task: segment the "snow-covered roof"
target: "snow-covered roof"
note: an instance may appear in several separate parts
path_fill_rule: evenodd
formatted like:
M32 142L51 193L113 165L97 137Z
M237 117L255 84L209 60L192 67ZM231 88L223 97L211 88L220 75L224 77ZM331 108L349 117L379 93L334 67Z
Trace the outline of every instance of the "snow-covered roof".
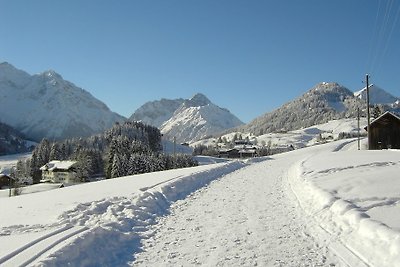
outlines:
M16 179L6 174L2 173L0 173L0 178L6 177L7 179L11 179L10 178L14 180Z
M41 167L40 170L47 170L51 171L58 170L68 170L77 162L75 161L63 161L53 160Z
M375 123L375 122L380 120L383 117L388 115L391 116L400 121L400 117L399 117L393 113L389 111L387 111L372 121L371 124Z

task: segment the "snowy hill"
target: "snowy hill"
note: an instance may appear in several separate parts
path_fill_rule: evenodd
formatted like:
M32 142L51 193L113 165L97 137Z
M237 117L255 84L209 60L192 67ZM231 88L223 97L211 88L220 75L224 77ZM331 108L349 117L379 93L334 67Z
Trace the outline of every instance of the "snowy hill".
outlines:
M392 95L381 88L373 84L369 86L370 98L370 103L373 104L392 104L400 100L399 99L399 98ZM366 95L366 87L364 87L364 88L354 93L354 96L365 101L366 101L367 96Z
M164 99L147 103L141 107L132 115L130 119L137 120L141 120L152 125L159 127L162 133L167 137L171 139L175 136L179 143L186 142L191 142L205 137L209 135L215 134L242 124L240 120L226 109L221 108L214 104L205 96L201 94L197 94L190 99L182 99L170 100Z
M0 112L2 115L1 120L20 131L28 137L34 140L39 140L45 137L52 139L63 139L73 137L89 136L89 135L100 132L112 126L115 122L124 120L123 117L115 113L111 112L105 104L95 98L88 92L63 79L60 75L51 70L40 74L32 75L17 69L8 63L0 63Z
M357 116L357 107L363 109L365 104L359 99L354 97L353 92L346 88L336 83L321 82L300 97L283 105L274 111L265 114L255 119L245 126L237 128L242 132L249 132L256 135L280 131L287 131L304 128L310 126L327 122L330 120L353 117Z

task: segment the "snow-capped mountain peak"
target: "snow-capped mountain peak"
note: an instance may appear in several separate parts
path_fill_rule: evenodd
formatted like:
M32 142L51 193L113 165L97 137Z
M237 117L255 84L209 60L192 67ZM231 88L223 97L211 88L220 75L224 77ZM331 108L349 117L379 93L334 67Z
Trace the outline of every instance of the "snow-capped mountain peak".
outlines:
M204 106L208 105L212 103L204 94L198 93L193 96L193 97L188 100L185 101L186 106L190 107L191 106L195 107L198 106Z
M53 70L49 70L44 72L38 75L43 76L50 80L63 80L63 78L60 74Z
M0 112L2 115L2 121L17 129L33 140L40 140L45 137L52 139L62 139L72 137L88 136L92 134L100 132L110 127L117 121L124 121L123 117L110 111L104 103L95 98L88 92L63 79L61 75L52 70L47 71L32 76L25 72L17 69L7 62L0 64Z
M370 102L372 104L392 104L399 100L399 98L392 95L381 88L374 84L371 84L370 86L369 84ZM366 87L365 87L360 90L354 93L354 96L360 99L365 100L366 100L367 96L366 95Z
M132 115L130 119L141 120L146 123L159 127L162 133L168 138L175 137L178 142L191 142L202 138L208 135L212 135L237 126L243 124L240 120L226 109L219 107L211 102L204 94L199 93L188 99L181 99L171 100L163 99L159 101L148 102L141 107Z

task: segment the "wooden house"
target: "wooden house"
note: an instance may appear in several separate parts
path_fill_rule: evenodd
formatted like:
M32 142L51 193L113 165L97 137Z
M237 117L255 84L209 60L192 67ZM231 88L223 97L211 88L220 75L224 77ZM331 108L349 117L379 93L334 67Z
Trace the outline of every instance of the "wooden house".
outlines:
M51 161L40 168L42 172L42 178L41 182L64 183L77 183L81 181L77 175L75 165L77 161L61 161L55 160Z
M9 188L13 186L14 182L14 178L13 178L6 174L0 173L0 189Z
M392 113L390 112L386 112L371 122L370 127L370 149L376 150L377 149L400 149L400 118ZM367 126L365 129L368 131Z

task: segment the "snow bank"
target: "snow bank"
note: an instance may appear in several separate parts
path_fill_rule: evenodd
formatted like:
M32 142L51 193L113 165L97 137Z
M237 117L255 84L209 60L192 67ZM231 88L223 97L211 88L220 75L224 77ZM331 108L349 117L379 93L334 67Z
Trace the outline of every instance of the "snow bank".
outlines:
M340 251L348 250L368 265L373 266L400 266L400 179L398 179L398 169L400 165L400 153L396 151L339 151L333 152L317 153L291 167L288 175L292 188L304 210L320 224L321 228L329 234L331 239L332 249L343 255ZM334 151L346 146L342 141ZM348 263L352 265L351 258L344 258Z
M48 257L42 264L53 266L71 265L88 266L96 265L109 266L123 264L134 259L133 253L140 251L140 239L148 237L149 227L155 224L157 217L167 214L171 203L184 198L196 190L214 180L243 167L245 163L238 161L218 164L215 168L203 170L176 177L172 179L140 188L141 192L130 197L113 197L91 202L78 204L75 208L62 214L59 221L61 225L69 224L86 227L90 229L74 240Z

